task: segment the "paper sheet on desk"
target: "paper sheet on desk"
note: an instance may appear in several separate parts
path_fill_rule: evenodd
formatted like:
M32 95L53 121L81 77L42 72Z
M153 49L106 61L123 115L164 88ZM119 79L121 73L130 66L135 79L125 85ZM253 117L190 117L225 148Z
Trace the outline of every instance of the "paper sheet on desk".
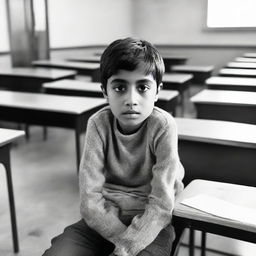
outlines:
M185 205L216 216L237 221L244 223L247 223L256 226L256 209L248 208L234 204L224 200L211 196L203 194L198 195L184 200L180 203Z

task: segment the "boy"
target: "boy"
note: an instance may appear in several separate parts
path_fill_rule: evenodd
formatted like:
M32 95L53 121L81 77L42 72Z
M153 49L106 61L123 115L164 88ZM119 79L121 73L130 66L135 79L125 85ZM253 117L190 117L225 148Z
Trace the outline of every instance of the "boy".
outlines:
M179 159L177 145L177 131L174 119L170 114L154 106L158 93L162 86L162 76L164 72L163 60L157 50L149 42L132 38L119 39L110 44L104 52L101 59L101 80L103 93L109 104L91 117L88 122L84 149L80 167L79 179L82 220L66 228L63 234L53 239L51 248L45 252L45 256L65 256L114 255L121 256L150 255L154 256L169 255L175 235L171 224L171 219L175 195L183 189L182 179L184 175L184 170Z

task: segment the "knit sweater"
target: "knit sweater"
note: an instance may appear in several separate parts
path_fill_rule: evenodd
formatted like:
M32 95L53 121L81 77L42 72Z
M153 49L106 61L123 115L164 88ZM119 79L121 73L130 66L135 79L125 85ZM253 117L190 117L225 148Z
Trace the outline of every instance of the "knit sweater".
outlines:
M170 223L174 204L175 195L183 189L182 179L184 175L184 170L179 159L177 145L177 130L175 122L172 116L163 110L155 107L152 113L134 134L125 135L119 131L117 121L108 106L95 113L88 121L84 148L80 166L79 179L81 210L81 215L89 226L115 245L114 255L123 256L135 256L155 239L159 232Z

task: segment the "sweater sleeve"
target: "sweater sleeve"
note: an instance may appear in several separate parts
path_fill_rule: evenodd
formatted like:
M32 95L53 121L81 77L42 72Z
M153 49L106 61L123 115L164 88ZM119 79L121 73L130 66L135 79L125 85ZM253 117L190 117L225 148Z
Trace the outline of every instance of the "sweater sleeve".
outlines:
M154 148L156 159L155 165L153 167L153 177L151 183L151 192L148 197L148 203L142 216L138 215L134 217L132 222L128 228L122 233L116 237L114 242L116 246L115 249L114 254L121 256L127 255L132 256L136 255L154 240L162 229L168 225L171 221L172 211L174 206L175 186L176 179L180 179L180 184L184 174L184 170L179 159L177 145L177 132L176 123L172 117L170 121L161 134L154 138Z
M80 165L79 179L80 199L80 210L82 217L91 228L95 230L105 238L110 241L112 241L112 237L121 234L127 227L118 219L118 209L112 205L107 205L102 193L103 187L105 181L104 170L104 164L105 160L104 153L104 144L97 130L96 125L93 120L89 119L86 132L84 148Z

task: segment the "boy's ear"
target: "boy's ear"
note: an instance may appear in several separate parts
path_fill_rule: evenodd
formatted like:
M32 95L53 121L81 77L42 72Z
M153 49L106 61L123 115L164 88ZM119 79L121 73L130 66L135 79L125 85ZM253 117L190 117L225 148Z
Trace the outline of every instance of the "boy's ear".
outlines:
M108 98L106 91L103 86L104 85L101 85L101 89L104 97L105 99L109 99Z
M164 84L160 83L157 89L156 95L155 98L155 103L158 99L158 98L160 90L162 90L163 86L163 85Z

